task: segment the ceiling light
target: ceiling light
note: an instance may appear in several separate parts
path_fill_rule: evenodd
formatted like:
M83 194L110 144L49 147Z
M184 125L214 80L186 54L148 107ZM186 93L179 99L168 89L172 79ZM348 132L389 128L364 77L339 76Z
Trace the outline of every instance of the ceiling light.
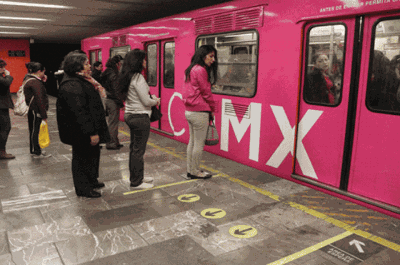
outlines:
M18 17L12 17L0 16L0 19L17 20L23 20L38 21L48 21L48 19L38 18L34 18Z
M0 1L0 5L7 5L18 6L35 7L51 8L66 9L73 9L74 7L58 5L41 4L31 3L18 2L6 1Z
M0 32L0 34L26 34L28 33L20 32Z
M32 27L17 26L4 26L0 25L0 28L5 28L20 29L36 29L38 28Z

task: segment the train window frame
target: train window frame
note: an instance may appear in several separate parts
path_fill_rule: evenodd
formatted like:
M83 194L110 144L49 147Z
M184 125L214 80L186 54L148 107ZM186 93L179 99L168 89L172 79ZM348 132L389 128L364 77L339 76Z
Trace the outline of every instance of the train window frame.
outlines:
M176 45L175 41L168 41L164 43L163 48L163 52L164 56L163 61L163 85L165 88L174 89L175 79L174 81L175 73L175 49ZM166 47L168 43L173 43L174 45L173 49L172 62L173 66L172 71L172 85L171 85L168 83L166 83L166 80L168 80L168 77L166 75L167 72L165 72L171 69L169 67L167 70L166 59L166 55L167 55L166 51Z
M251 30L239 31L218 33L198 36L196 40L196 49L204 44L209 44L206 39L214 38L214 43L211 44L217 49L218 55L218 74L220 74L221 66L226 66L226 71L221 78L219 75L216 84L212 85L212 93L217 94L240 97L251 98L255 97L257 92L258 78L259 52L259 34L257 30L253 29ZM251 34L251 40L247 40L240 42L227 41L221 44L221 46L231 47L228 55L241 54L239 53L233 53L235 49L239 49L247 46L248 55L250 62L239 63L229 62L221 62L221 54L215 44L216 38L228 38L232 36L248 35ZM227 82L226 89L223 85L219 85L218 82L234 69L232 67L229 71L229 66L234 66L241 65L249 65L250 67L254 66L254 71L249 70L248 76L249 84L253 85L251 86L252 91L248 92L248 87L242 86L238 86L239 82ZM239 87L239 91L233 91L233 87ZM232 60L232 56L227 59ZM251 74L255 74L252 77Z
M149 43L146 47L146 58L147 62L146 73L146 80L149 86L153 86L153 87L157 86L158 82L158 60L157 60L159 52L158 49L158 43ZM149 47L152 47L155 46L156 56L154 62L155 60L155 65L154 69L155 71L155 75L154 82L152 81L154 80L150 80L150 76L154 76L153 74L154 74L151 67L149 59L152 59L150 58L149 57L150 53L149 52Z
M369 54L369 62L367 80L367 85L364 102L365 105L368 110L375 113L394 115L400 115L400 103L397 99L397 95L400 90L400 86L397 86L396 94L394 100L398 106L398 110L391 110L379 108L375 108L370 105L369 99L371 91L371 87L372 83L369 81L372 80L373 68L375 49L377 26L382 22L392 20L400 20L400 16L390 16L388 17L382 17L377 19L374 23L371 30L371 42ZM400 47L400 36L398 42ZM398 53L400 54L400 48ZM385 55L386 58L391 62Z
M307 33L305 37L306 38L305 55L304 65L303 69L304 81L302 86L303 90L302 97L307 104L320 106L331 107L339 107L342 101L343 90L343 86L344 70L346 62L345 57L346 59L348 28L346 24L338 21L339 22L319 23L313 24L308 28ZM307 92L306 89L306 85L308 81L309 67L312 63L309 63L310 59L310 34L312 29L319 27L326 27L328 26L343 26L344 28L343 48L342 51L342 62L340 74L341 78L340 91L340 96L337 101L333 104L322 102L317 102L309 100L306 96ZM331 80L334 86L335 81ZM332 61L329 62L332 63Z
M113 47L111 47L109 51L110 55L109 59L117 55L121 55L123 59L127 53L131 50L131 48L128 44L127 46Z

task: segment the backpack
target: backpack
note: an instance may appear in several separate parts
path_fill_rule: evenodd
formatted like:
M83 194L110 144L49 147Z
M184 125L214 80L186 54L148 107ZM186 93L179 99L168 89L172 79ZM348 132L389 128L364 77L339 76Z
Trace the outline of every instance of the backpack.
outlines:
M21 85L17 93L17 99L14 105L14 114L20 116L26 116L29 110L30 104L31 104L34 97L33 96L28 106L27 104L26 104L24 91L24 87L26 83L35 78L29 78Z

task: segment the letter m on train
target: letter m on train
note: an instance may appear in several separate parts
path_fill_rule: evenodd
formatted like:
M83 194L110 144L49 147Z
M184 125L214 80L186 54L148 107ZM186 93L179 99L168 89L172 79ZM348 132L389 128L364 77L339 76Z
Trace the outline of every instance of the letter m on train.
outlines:
M241 141L246 131L250 128L249 158L250 159L258 162L259 156L260 129L261 127L261 103L251 103L247 106L235 104L232 104L231 99L222 99L222 110L221 133L221 139L220 146L221 150L228 152L229 150L229 144L230 128L229 124L231 124L235 136L238 142ZM241 121L239 122L238 116L241 116Z

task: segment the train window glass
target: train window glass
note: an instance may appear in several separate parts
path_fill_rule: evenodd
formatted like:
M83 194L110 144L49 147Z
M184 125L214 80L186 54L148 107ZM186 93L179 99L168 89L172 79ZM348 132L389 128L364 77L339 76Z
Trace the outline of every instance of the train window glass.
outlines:
M375 28L373 29L374 35L370 61L368 85L367 84L366 106L372 111L394 114L400 114L400 93L399 95L400 77L400 19L390 19L381 21L375 24Z
M169 88L173 88L174 86L174 82L175 64L174 66L175 58L175 43L173 42L166 42L164 46L164 74L163 72L164 87Z
M315 26L310 28L307 35L307 47L305 79L304 92L304 99L307 103L312 104L332 106L339 106L341 99L343 68L343 61L345 50L345 43L346 29L344 25L333 25Z
M97 60L100 62L102 62L102 51L100 50L99 49L98 54L97 58L98 56Z
M212 92L218 94L222 94L246 97L254 97L256 89L258 52L258 35L256 31L247 31L243 32L226 33L209 36L203 36L198 39L198 47L205 44L212 45L217 49L218 63L218 76L217 83L212 86Z
M96 63L96 51L91 51L89 52L90 54L90 63L92 66L95 61Z
M156 86L157 84L157 45L155 44L151 44L147 46L147 81L149 86Z

